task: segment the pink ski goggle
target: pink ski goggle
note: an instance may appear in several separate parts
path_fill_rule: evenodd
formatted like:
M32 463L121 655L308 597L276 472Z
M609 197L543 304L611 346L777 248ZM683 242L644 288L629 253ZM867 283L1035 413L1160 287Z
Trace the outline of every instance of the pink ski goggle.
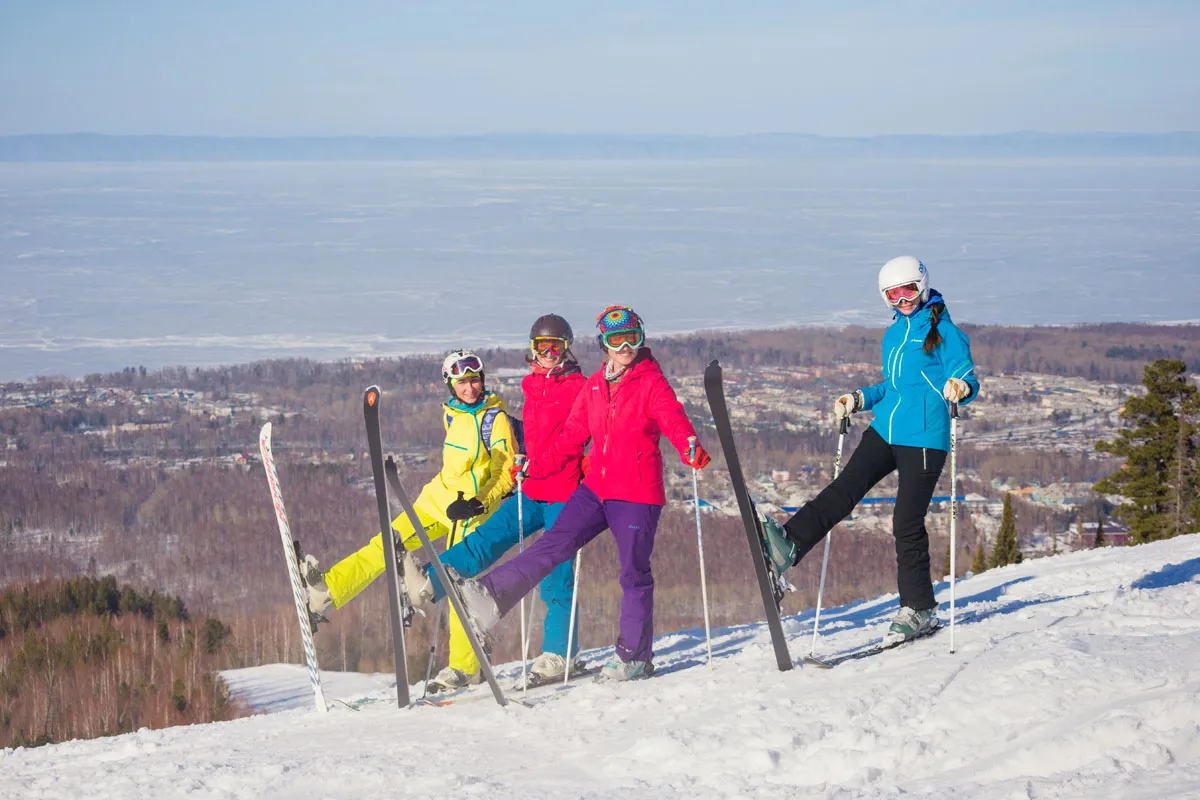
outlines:
M920 295L920 288L917 283L910 283L887 289L885 293L888 302L893 305L897 305L902 302L909 301L916 301Z

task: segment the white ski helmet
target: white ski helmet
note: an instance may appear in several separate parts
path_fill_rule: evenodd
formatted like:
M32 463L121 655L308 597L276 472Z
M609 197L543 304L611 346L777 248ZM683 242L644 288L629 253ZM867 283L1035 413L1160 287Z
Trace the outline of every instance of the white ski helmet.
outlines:
M881 268L878 278L878 287L882 298L889 309L894 308L887 298L887 291L895 287L913 283L917 284L920 290L919 301L924 304L928 299L930 294L930 284L928 270L917 258L910 256L900 256L890 260Z
M472 351L461 349L450 353L445 357L442 367L442 376L448 387L456 380L470 374L477 374L484 377L484 365L482 359Z

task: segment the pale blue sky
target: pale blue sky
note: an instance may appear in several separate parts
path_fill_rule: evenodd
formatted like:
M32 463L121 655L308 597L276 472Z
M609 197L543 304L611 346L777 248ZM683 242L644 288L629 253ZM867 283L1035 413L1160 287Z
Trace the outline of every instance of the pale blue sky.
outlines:
M1193 0L1013 0L1002 2L959 0L810 0L664 2L519 0L482 2L375 0L196 0L0 0L0 134L73 132L244 135L435 135L503 132L736 134L758 132L805 132L828 135L908 133L974 134L1027 130L1055 132L1200 130L1200 3Z

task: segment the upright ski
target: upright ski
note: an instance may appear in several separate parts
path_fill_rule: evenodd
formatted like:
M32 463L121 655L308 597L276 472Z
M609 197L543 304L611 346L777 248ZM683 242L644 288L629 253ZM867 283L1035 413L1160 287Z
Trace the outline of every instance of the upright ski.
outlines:
M705 390L739 507L762 597L766 619L780 671L792 670L793 663L781 625L779 604L783 582L781 576L775 575L769 566L764 547L765 542L756 510L749 496L737 453L723 387L722 368L715 359L705 370L704 379Z
M304 595L294 541L292 537L272 452L272 428L269 422L261 428L259 440L260 449L284 551L288 575L300 627L302 644L312 686L317 710L323 714L328 711L323 692L318 664L313 641L313 629Z
M410 500L399 479L398 468L393 458L389 456L386 461L385 468L388 483L410 521L426 552L429 556L439 579L453 608L463 623L462 627L479 662L483 675L487 682L497 703L502 706L506 706L507 700L494 674L488 656L471 625L457 586L451 581L441 560L428 537Z
M379 403L382 391L376 386L371 386L365 391L363 408L383 542L387 584L393 640L398 707L403 708L410 704L404 636L404 626L407 621L404 611L407 602L402 583L402 577L398 574L395 541L385 479L379 418Z

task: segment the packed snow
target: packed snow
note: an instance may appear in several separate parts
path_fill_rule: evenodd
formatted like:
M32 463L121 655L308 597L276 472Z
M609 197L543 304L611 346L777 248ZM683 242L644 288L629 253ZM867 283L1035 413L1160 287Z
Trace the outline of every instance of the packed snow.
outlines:
M235 692L264 713L253 718L0 752L0 798L367 798L384 797L589 798L798 797L1143 798L1200 797L1200 534L1137 547L1080 552L998 569L957 582L956 653L949 653L949 632L825 671L800 663L810 644L811 612L784 619L796 669L778 672L765 626L756 624L715 630L711 671L706 667L703 631L664 634L656 642L658 677L629 684L600 684L589 680L529 694L527 706L498 707L483 688L446 707L397 708L387 676L323 673L330 713L316 713L304 669L276 664L226 674ZM879 637L897 606L894 595L825 611L818 651L828 657L867 645ZM945 582L937 587L945 620L951 591ZM505 687L516 681L517 665L499 668ZM600 649L585 655L595 662L608 654Z

